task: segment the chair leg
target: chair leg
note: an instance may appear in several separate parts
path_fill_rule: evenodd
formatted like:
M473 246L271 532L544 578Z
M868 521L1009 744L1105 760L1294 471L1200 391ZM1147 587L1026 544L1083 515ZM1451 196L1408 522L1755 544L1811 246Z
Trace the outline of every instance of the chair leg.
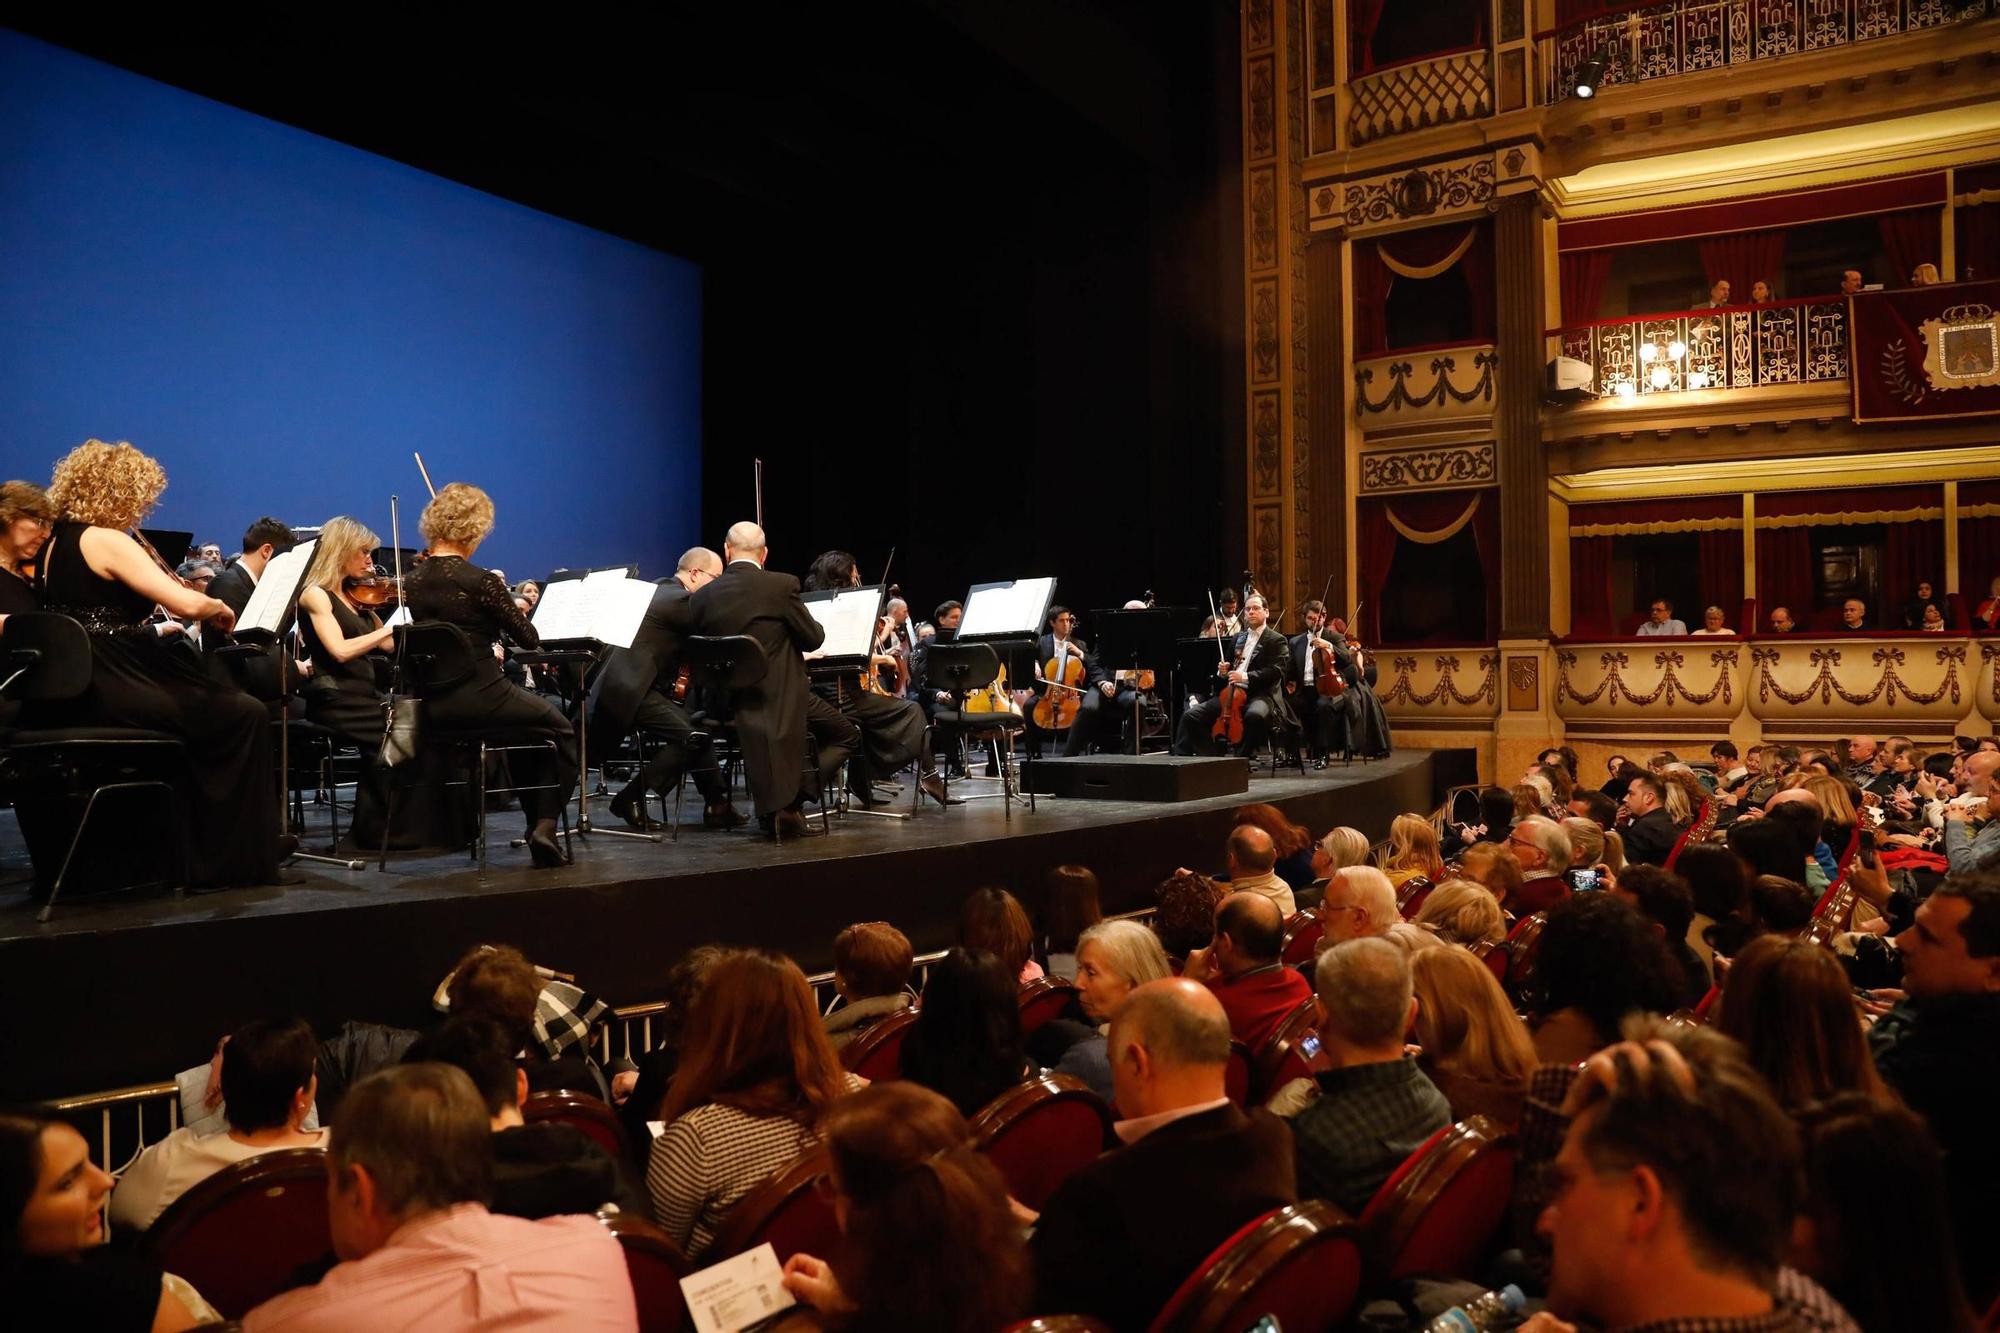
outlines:
M384 767L386 794L378 870L386 873L389 843L399 784L395 767ZM357 775L357 802L358 798L359 775ZM367 762L365 754L362 762Z
M474 782L475 803L477 811L477 831L471 859L483 873L486 868L487 813L486 808L486 773L487 743L481 739L478 748Z
M171 784L156 779L102 785L93 789L51 889L50 895L36 915L38 923L48 923L67 875L101 795L109 791L156 787L166 790L169 800L169 815L175 831L178 875L175 889L184 889L189 878L184 823L179 819L178 801Z

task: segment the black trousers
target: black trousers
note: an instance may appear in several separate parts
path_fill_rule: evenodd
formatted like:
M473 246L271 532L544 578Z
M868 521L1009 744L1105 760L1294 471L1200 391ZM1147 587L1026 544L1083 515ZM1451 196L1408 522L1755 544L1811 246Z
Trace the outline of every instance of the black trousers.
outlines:
M1184 755L1221 753L1226 747L1210 733L1221 710L1220 698L1209 698L1189 707L1183 715L1175 745L1175 752ZM1269 698L1251 697L1244 709L1243 741L1231 753L1246 757L1255 755L1268 737L1273 723L1274 708Z
M1082 698L1076 719L1071 727L1062 752L1065 757L1087 754L1092 744L1099 744L1108 748L1119 745L1125 729L1131 725L1132 691L1122 689L1108 699L1099 688L1090 688Z
M1314 756L1323 757L1346 749L1348 706L1345 698L1328 698L1301 686L1300 693L1295 696L1295 710L1299 713L1308 747Z
M726 799L711 741L707 734L696 730L684 706L654 689L642 697L632 725L655 747L640 776L648 790L665 794L677 787L684 774L689 776L707 804L714 805Z
M562 712L545 698L506 682L495 663L491 675L477 676L450 690L424 698L424 726L483 737L490 745L532 745L544 741L555 741L555 755L539 749L525 749L504 756L513 782L520 786L519 798L530 827L543 818L556 819L576 786L579 758L575 731Z
M837 777L841 764L861 751L863 736L859 727L836 707L816 694L807 695L807 730L815 751L818 786L815 792L802 792L803 798L824 800L824 795Z

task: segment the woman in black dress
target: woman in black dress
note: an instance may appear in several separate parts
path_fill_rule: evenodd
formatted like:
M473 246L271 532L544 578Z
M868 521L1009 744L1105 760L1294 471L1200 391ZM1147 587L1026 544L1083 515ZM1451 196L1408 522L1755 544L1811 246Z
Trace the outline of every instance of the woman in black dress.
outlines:
M443 727L483 729L494 743L556 742L554 763L538 751L524 750L508 756L529 826L527 843L536 867L561 865L565 856L555 837L556 819L578 781L578 750L572 725L552 703L505 680L499 659L482 654L472 675L447 691L425 698L427 719ZM404 580L405 601L413 621L443 621L457 625L473 637L475 648L504 639L526 648L539 647L539 635L517 607L507 586L495 574L472 563L470 558L493 527L494 507L483 489L464 483L451 483L439 489L419 520L430 554Z
M4 628L5 616L38 609L27 571L49 535L53 513L46 493L39 487L24 481L9 481L0 485L0 628Z
M40 560L35 587L43 608L78 620L90 635L92 679L77 699L30 704L22 713L25 726L104 725L156 730L178 736L188 750L189 798L183 810L188 828L190 885L201 887L274 883L280 850L267 708L248 694L209 678L194 655L155 634L147 623L157 605L180 619L203 621L210 631L227 632L235 615L225 603L184 586L127 532L151 510L167 483L159 464L130 444L89 440L58 463L48 495L58 517Z

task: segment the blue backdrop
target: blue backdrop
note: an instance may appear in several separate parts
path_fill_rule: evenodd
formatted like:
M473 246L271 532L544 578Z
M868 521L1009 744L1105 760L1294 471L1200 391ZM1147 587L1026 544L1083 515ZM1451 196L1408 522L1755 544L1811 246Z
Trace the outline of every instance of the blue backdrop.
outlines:
M162 461L171 483L150 526L185 529L234 549L248 521L266 512L299 524L349 512L389 539L389 494L401 495L405 545L412 545L425 491L410 454L421 450L434 482L473 481L492 493L499 519L479 559L518 580L557 566L637 561L654 577L699 537L701 272L697 266L0 29L0 475L46 482L52 462L83 438L128 439Z

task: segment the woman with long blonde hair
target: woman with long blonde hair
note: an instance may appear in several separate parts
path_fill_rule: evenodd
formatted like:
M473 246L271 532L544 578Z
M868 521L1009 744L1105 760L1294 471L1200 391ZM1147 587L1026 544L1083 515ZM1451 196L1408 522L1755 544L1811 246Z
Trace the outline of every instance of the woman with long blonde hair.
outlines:
M1530 1078L1538 1062L1532 1037L1509 1003L1500 983L1483 961L1463 948L1441 948L1413 952L1410 963L1417 1004L1416 1033L1423 1052L1419 1062L1450 1104L1454 1120L1482 1113L1511 1126L1519 1122Z
M1428 819L1418 814L1406 813L1395 817L1391 824L1390 840L1380 867L1398 891L1409 880L1421 875L1435 883L1443 877L1443 863L1436 831Z

